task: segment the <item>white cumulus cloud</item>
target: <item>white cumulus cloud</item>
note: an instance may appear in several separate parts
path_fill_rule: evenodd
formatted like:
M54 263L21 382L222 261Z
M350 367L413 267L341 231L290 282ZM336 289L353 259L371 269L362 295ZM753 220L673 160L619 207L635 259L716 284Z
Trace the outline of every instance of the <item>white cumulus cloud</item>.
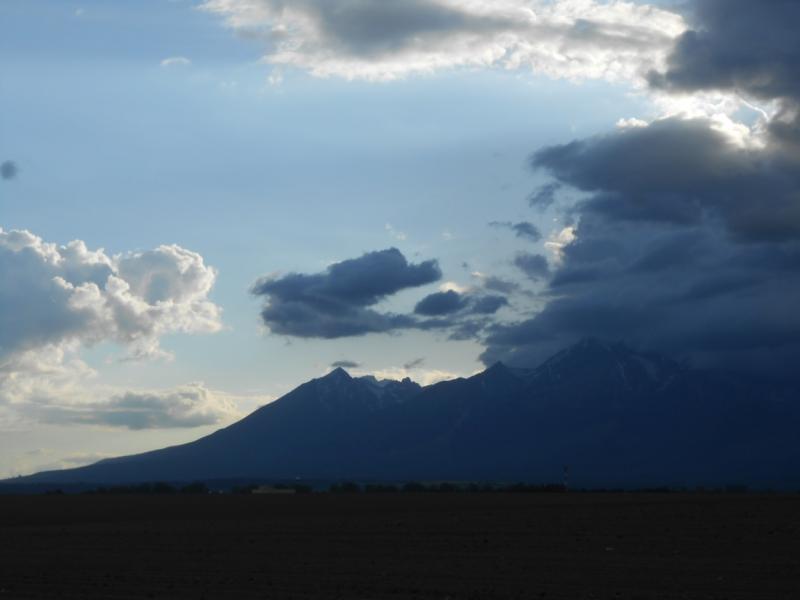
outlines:
M220 397L197 386L165 393L164 401L178 406L176 413L157 408L157 393L135 396L95 384L96 372L80 358L80 350L107 341L123 347L127 360L169 356L160 346L160 337L174 332L207 333L221 330L221 309L207 298L217 274L198 254L175 245L165 245L149 251L110 255L101 249L92 251L80 239L63 245L47 242L27 230L0 231L0 426L11 427L39 415L51 418L57 414L77 416L70 422L111 423L112 415L119 415L125 407L133 411L134 398L149 398L148 403L140 403L141 414L149 407L151 417L140 417L143 424L183 426L222 418L231 412L217 401Z
M0 288L0 367L19 358L22 353L51 347L64 348L75 342L90 345L105 341L117 342L127 347L131 356L142 357L163 355L158 338L170 332L214 332L221 328L221 310L207 298L216 278L216 270L206 265L199 254L174 245L165 245L149 251L110 256L102 250L90 250L83 241L77 240L62 246L47 242L28 231L5 231L0 228L0 273L4 274Z
M227 26L249 37L261 37L266 47L264 61L278 67L293 67L306 70L317 76L336 76L348 79L387 80L449 68L525 68L557 78L581 79L638 80L650 69L660 68L675 39L687 28L683 18L676 14L656 7L623 1L575 0L294 0L206 0L200 8L223 17Z

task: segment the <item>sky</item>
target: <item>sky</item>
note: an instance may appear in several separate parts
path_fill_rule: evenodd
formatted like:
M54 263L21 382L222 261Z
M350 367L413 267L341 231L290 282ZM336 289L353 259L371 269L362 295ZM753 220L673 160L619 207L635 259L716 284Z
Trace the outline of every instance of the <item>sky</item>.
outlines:
M746 370L760 377L792 378L800 347L800 119L800 44L791 24L799 21L800 5L794 1L708 0L645 2L582 0L143 0L135 2L3 0L0 14L0 476L11 476L189 441L222 427L339 364L353 373L431 383L476 372L496 361L530 367L587 335L616 340L705 367Z

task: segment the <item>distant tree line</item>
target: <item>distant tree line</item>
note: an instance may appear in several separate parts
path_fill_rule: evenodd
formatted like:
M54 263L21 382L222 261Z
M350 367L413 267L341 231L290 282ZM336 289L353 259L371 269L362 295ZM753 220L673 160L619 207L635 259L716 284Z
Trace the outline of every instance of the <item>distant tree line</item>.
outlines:
M277 490L290 490L297 494L323 493L342 494L438 493L563 493L567 492L576 493L719 493L727 494L749 493L749 487L742 485L731 485L713 488L657 487L634 489L602 488L581 489L577 488L568 488L562 484L544 484L514 483L510 484L435 482L408 482L403 484L383 483L361 483L347 481L331 484L327 488L298 483L278 483L268 486L254 483L210 488L207 483L199 481L187 484L178 484L163 482L152 482L125 485L103 486L86 490L74 490L57 488L37 491L46 495L60 495L66 493L78 493L98 495L148 494L161 495L177 494L196 495L215 493L226 493L240 495L254 494L260 488L267 487Z
M87 494L96 494L98 495L109 494L209 494L209 489L205 483L201 482L195 482L180 486L173 485L165 482L153 482L130 485L121 485L105 487L100 487L84 492Z
M555 493L566 492L567 488L561 484L546 484L540 485L520 483L503 485L482 483L471 483L465 484L445 482L437 483L431 483L409 482L402 485L386 484L366 484L362 485L352 482L344 482L331 485L329 489L331 493L462 493L488 493L492 492L513 493Z

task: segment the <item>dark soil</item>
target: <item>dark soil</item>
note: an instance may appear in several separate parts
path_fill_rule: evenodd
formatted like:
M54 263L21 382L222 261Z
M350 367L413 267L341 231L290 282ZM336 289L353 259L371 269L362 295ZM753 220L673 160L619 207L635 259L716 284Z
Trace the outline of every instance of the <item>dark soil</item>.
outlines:
M0 496L0 598L412 598L679 599L795 599L800 597L800 496L638 494L323 494L288 496Z

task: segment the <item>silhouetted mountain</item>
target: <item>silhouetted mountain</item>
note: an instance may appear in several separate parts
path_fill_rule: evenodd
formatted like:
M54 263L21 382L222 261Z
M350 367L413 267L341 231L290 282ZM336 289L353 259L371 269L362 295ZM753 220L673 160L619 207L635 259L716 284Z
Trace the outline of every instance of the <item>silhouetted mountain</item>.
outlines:
M499 363L473 377L448 381L423 388L413 382L379 381L372 377L351 378L342 368L306 383L240 421L195 442L137 455L105 460L83 468L35 474L23 481L116 483L159 480L182 481L248 477L323 479L420 480L561 481L563 466L569 465L573 484L587 486L710 485L741 484L782 487L800 484L800 406L796 389L719 372L693 370L661 356L635 352L623 345L587 339L557 354L535 369L513 369Z

